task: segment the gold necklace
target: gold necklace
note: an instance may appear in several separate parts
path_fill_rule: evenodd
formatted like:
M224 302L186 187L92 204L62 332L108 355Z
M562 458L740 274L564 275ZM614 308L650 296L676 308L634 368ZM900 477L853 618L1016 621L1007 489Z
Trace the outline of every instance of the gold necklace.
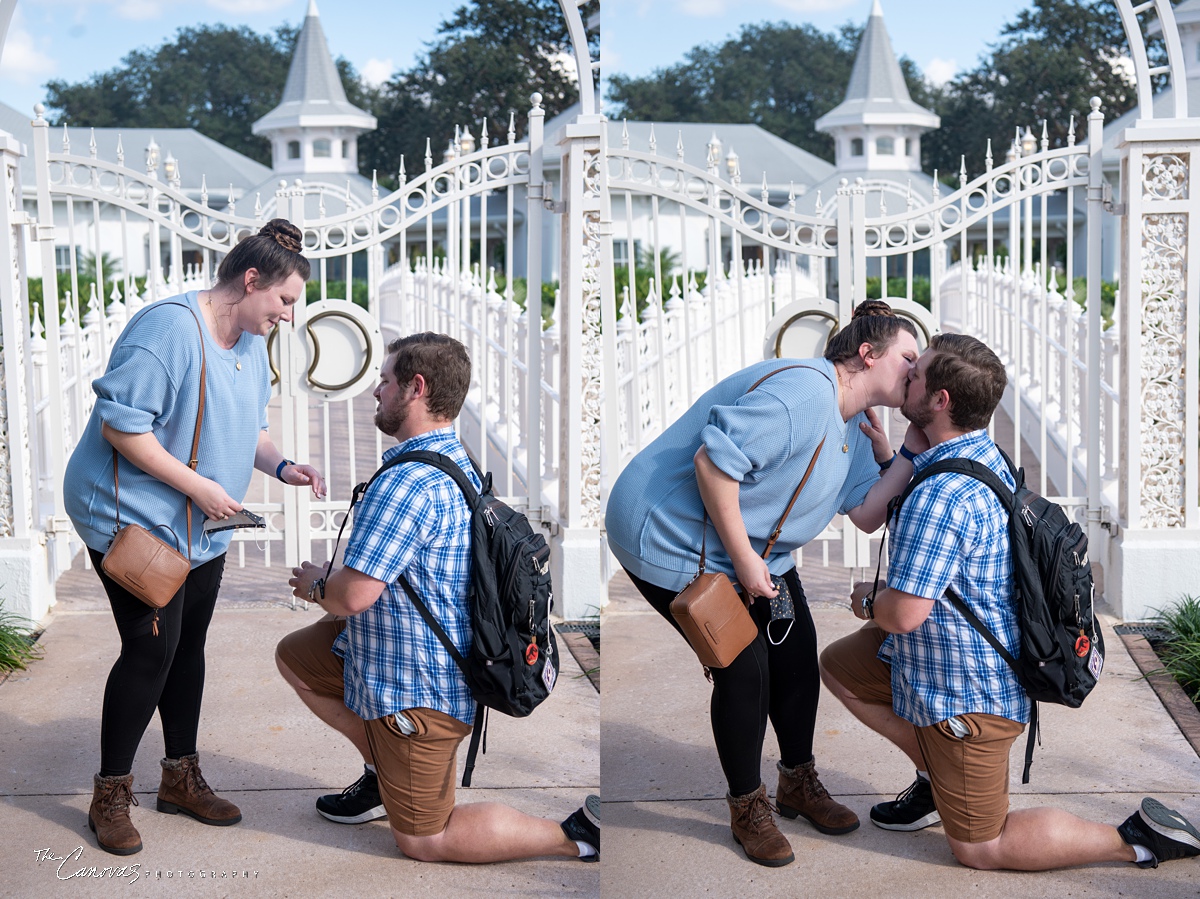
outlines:
M835 373L837 381L838 395L839 414L844 415L842 405L845 400L845 394L848 389L848 385L842 385L842 371L835 366ZM848 439L843 443L842 450L843 453L848 453Z
M228 348L234 355L236 371L240 371L242 367L240 360L240 355L236 349L237 344L240 340L240 333L233 345ZM207 291L206 303L210 310L213 318L214 332L217 321L217 317L212 298L212 291Z

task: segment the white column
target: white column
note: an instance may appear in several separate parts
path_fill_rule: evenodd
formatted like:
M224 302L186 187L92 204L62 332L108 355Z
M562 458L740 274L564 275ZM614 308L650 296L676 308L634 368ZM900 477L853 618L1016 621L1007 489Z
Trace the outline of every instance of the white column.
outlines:
M1197 339L1200 286L1200 230L1189 227L1200 208L1193 162L1200 157L1200 127L1183 120L1133 127L1125 135L1122 184L1126 186L1121 279L1121 381L1119 503L1106 597L1125 620L1138 620L1196 590L1194 572L1200 569L1200 506L1198 500L1197 366L1200 362Z
M307 354L304 337L307 326L307 306L303 298L293 306L294 317L291 323L281 321L277 326L278 334L281 410L281 433L273 437L285 458L309 463L311 451L308 406L308 396L300 386L307 375ZM299 565L300 561L312 558L311 543L311 491L283 486L284 519L284 565L289 568ZM303 184L297 178L291 186L282 181L276 195L277 209L282 211L291 223L304 231L304 205Z
M601 238L600 130L605 124L600 116L583 116L565 128L563 140L562 191L564 201L561 297L559 308L561 335L561 424L558 509L560 529L552 541L552 574L560 602L559 611L568 620L597 614L603 600L600 476L601 422L601 295L600 286Z
M0 340L4 347L0 362L0 594L5 610L34 622L44 617L56 600L45 533L40 529L33 429L31 386L33 382L32 363L27 353L30 315L26 285L24 215L17 164L24 150L10 134L0 133L0 269ZM65 550L66 532L61 542ZM48 280L53 279L53 264Z

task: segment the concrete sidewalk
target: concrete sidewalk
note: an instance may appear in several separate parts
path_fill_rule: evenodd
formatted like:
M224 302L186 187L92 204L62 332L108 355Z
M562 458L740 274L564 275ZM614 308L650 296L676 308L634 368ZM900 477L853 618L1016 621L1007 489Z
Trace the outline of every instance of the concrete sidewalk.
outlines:
M687 644L647 605L622 573L613 581L603 621L606 663L602 717L602 772L606 840L603 884L605 897L871 897L877 899L896 897L1149 897L1171 899L1200 896L1200 860L1175 861L1149 871L1122 863L1045 873L978 872L957 865L939 826L914 833L888 832L872 826L866 816L872 804L895 797L915 777L907 758L853 719L835 698L823 690L815 741L816 764L827 789L859 814L864 824L849 836L823 836L801 819L777 821L797 854L794 864L773 870L750 863L731 838L723 778L712 741L708 710L710 688ZM1080 710L1043 706L1042 745L1036 752L1029 786L1019 784L1025 737L1019 739L1011 773L1013 807L1053 805L1090 819L1118 825L1150 794L1200 822L1200 760L1140 673L1108 620L1106 631L1107 664L1101 683ZM844 568L839 575L802 572L822 647L861 625L845 607ZM769 728L761 776L774 796L778 751Z
M274 644L285 634L320 618L319 609L291 610L278 571L230 570L208 637L206 697L199 742L204 776L217 791L241 806L244 819L232 828L207 827L187 817L158 814L154 808L163 744L157 715L150 725L134 766L137 806L132 813L146 848L124 860L98 849L86 823L92 776L98 765L99 712L107 673L118 651L117 632L94 572L71 571L59 585L59 602L42 639L46 657L0 685L0 805L5 839L0 847L0 897L154 895L183 890L194 896L599 896L601 866L554 858L483 866L416 863L398 853L385 820L358 826L336 825L319 817L312 806L317 796L344 788L361 774L361 762L352 748L309 713L278 675L273 662ZM459 802L500 801L530 814L562 820L599 787L599 695L564 648L563 669L553 697L528 720L490 717L487 754L479 757L472 789L459 791ZM139 866L122 877L69 877L81 869L125 864Z

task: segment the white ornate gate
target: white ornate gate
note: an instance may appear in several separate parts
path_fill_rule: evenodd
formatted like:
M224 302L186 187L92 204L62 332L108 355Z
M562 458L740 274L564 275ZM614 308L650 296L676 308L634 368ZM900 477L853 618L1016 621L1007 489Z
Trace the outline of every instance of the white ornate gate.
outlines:
M1006 364L1011 382L1003 407L1041 464L1039 490L1087 517L1096 545L1107 536L1098 526L1111 518L1100 505L1105 483L1116 484L1115 424L1119 411L1115 381L1115 339L1105 341L1100 312L1099 245L1087 247L1087 266L1077 264L1077 238L1102 234L1102 114L1093 109L1086 144L1076 145L1073 123L1066 146L1050 148L1047 140L1014 142L1002 164L995 166L988 146L984 174L969 180L964 164L958 190L945 194L935 181L928 203L908 199L902 212L888 213L886 185L843 181L835 196L808 215L796 212L794 195L783 206L770 204L765 186L756 197L741 187L736 169L723 179L714 152L705 171L685 164L681 145L674 159L630 147L627 139L607 152L607 186L613 198L613 232L628 240L639 229L632 216L635 194L650 197L651 214L641 224L657 259L663 222L676 217L684 275L664 291L653 278L646 298L628 291L618 300L622 314L611 329L616 367L605 387L616 396L618 429L610 435L611 457L623 464L674 420L703 391L734 370L768 356L819 355L829 334L847 322L855 305L867 298L868 271L899 271L905 293L887 296L888 278L880 278L884 296L897 312L914 320L925 339L944 328L975 334L993 347ZM871 564L868 537L841 519L822 535L821 561L829 565L829 541L841 542L841 563L850 568ZM914 274L919 259L928 270L929 307L915 301ZM1086 311L1074 301L1072 272L1088 271ZM1057 270L1049 253L1052 238L1064 247L1064 265ZM697 289L690 258L706 266L704 289ZM749 244L759 248L759 258L743 266L741 249ZM690 235L702 234L705 242L689 241L688 218L700 220ZM722 245L732 247L730 268L711 262L727 258ZM1006 447L1020 465L1021 440ZM874 191L878 213L867 215L867 203Z
M71 258L68 290L59 298L55 277L44 277L44 303L28 312L35 320L33 350L47 359L34 386L33 402L41 460L38 492L61 537L69 535L58 476L92 408L91 380L102 371L112 344L132 312L165 296L211 285L220 260L236 241L276 215L289 219L304 232L304 254L313 262L316 303L297 305L292 324L281 323L268 340L277 396L272 405L273 437L287 457L314 461L329 475L330 495L321 501L260 476L247 506L268 516L267 536L238 534L234 555L243 565L255 542L265 541L264 562L280 556L287 567L314 556L314 541L329 547L348 505L351 488L376 467L383 440L372 424L373 401L355 403L373 388L384 353L379 325L391 336L427 329L448 333L465 342L474 361L473 383L460 423L466 444L496 476L497 491L547 525L553 521L541 491L542 460L548 457L541 420L556 420L554 379L543 370L540 267L517 257L518 230L540 233L541 199L529 196L530 176L539 155L542 112L536 95L527 140L518 142L513 118L503 142L493 146L485 129L475 150L469 131L460 133L442 163L436 166L427 151L423 172L383 197L373 188L369 204L358 204L351 193L282 182L274 197L242 216L231 201L221 210L186 195L176 181L159 181L158 160L148 152L145 172L127 166L122 154L112 161L73 153L68 137L53 151L48 125L40 116L34 123L34 160L38 176L38 222L64 221L68 247L85 246L99 267L88 298L79 296L79 260ZM131 278L106 280L101 260L113 250L124 258L144 240L150 248L150 269L142 292ZM42 272L55 271L53 225L39 226ZM514 294L522 269L533 304L528 315ZM366 284L367 310L354 303L356 275ZM56 540L60 568L69 564L68 540ZM334 282L347 296L330 295L331 271L341 276ZM117 217L119 241L103 223ZM202 260L184 267L184 251ZM326 216L326 206L337 203L342 212ZM500 266L489 264L498 245ZM385 269L386 251L396 260ZM62 304L62 315L45 314Z

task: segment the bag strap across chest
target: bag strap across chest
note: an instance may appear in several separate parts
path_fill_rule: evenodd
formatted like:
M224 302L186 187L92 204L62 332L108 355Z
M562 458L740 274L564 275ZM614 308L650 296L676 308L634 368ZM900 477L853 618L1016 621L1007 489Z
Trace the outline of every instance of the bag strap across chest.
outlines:
M761 555L764 560L769 556L782 531L785 523L815 467L827 438L823 438L817 448L802 478L772 533L770 535ZM801 364L795 364L771 371L760 378L746 391L748 395L768 379L784 371L800 368L816 371L833 383L828 374L821 369ZM702 500L703 513L702 542L699 563L699 573L703 575L706 565L706 543L708 516Z
M206 399L206 357L203 332L198 318L190 306L183 303L171 301L163 301L152 306L142 313L143 317L156 309L169 305L179 306L186 309L195 321L200 338L201 358L198 398L198 406L191 449L187 464L194 472L198 466L198 451ZM116 530L120 529L119 475L118 470L119 453L114 445L113 451L114 500L116 509ZM185 503L186 513L187 539L187 555L190 563L191 557L192 529L192 500L188 496Z

